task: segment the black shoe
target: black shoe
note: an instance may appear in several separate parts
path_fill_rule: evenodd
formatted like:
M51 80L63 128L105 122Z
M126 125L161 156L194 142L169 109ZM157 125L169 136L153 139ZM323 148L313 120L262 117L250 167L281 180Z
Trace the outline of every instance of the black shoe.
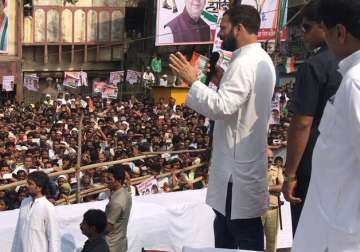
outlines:
M178 11L178 10L175 6L173 9L173 13L177 13Z

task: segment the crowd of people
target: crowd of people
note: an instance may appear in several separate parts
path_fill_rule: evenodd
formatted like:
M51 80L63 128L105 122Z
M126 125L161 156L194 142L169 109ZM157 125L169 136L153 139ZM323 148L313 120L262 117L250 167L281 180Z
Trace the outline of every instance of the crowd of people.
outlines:
M0 185L4 185L27 179L29 173L36 170L42 170L48 173L64 171L76 166L78 145L79 123L82 112L83 113L81 166L129 158L139 155L144 152L152 152L180 150L210 149L210 138L209 134L210 126L209 120L183 105L175 105L175 101L172 97L167 103L162 99L155 105L144 99L139 100L133 96L127 101L111 100L105 100L98 96L86 97L65 93L54 99L47 94L42 102L28 105L6 102L0 111L0 124L2 129L0 133ZM151 193L166 192L204 187L207 183L207 166L186 172L179 173L175 171L209 160L209 151L171 155L166 153L154 158L142 159L122 164L127 176L126 183L130 192L133 196L142 194L130 181L134 178L138 178L148 175L158 176L165 173L170 175L159 178ZM270 125L268 141L269 147L280 156L278 160L283 160L281 153L286 148L287 138L287 130L290 118L288 110L291 85L276 88L273 99L280 102L279 122ZM77 190L77 177L73 174L61 175L52 178L47 194L48 199L54 203L60 199L66 199ZM0 210L9 210L18 208L22 200L28 196L28 190L26 184L0 191ZM91 169L81 173L81 190L96 188L104 183L103 172L107 166ZM82 198L86 202L104 199L108 197L108 193L101 193ZM204 177L200 182L191 183L195 178L200 176Z
M0 184L3 185L27 179L28 173L37 170L43 170L49 173L66 170L75 166L77 158L78 128L81 113L84 112L83 129L83 137L81 165L85 165L134 157L142 152L150 152L193 149L206 149L210 147L209 126L209 120L186 107L175 105L175 100L171 99L167 104L163 99L154 105L145 100L141 102L134 97L125 102L115 100L111 101L104 100L99 97L83 98L68 93L59 96L56 100L47 95L42 103L28 105L6 102L0 112L0 122L2 129L0 136L1 155L0 170ZM135 186L130 185L130 179L140 177L151 174L155 176L168 172L173 172L171 176L159 179L160 188L158 190L167 192L182 189L191 189L194 185L186 182L193 180L196 176L194 171L177 175L174 171L208 160L208 152L201 153L182 153L178 155L164 154L156 158L150 158L127 163L122 166L127 172L129 189L133 195L139 194ZM269 135L269 147L275 151L283 149L286 145L289 118L287 110L288 95L291 91L290 85L276 89L273 100L279 100L281 105L280 118L279 124L270 124ZM75 192L77 183L75 174L56 176L53 180L53 188L49 188L48 197L54 202ZM26 186L19 186L10 190L0 191L0 209L4 210L18 208L22 199L28 196ZM85 190L102 183L101 172L105 167L86 171L81 176L81 185ZM90 197L85 197L83 201L97 200L98 195ZM207 170L202 169L198 173L206 178ZM206 185L206 179L202 183L197 187Z
M47 173L60 172L75 167L77 162L78 139L80 118L83 113L81 166L134 157L144 152L153 152L204 149L208 149L210 144L209 129L209 121L189 108L175 104L176 100L171 97L167 103L162 99L155 105L144 99L138 99L133 96L127 101L113 100L105 100L98 96L86 97L65 93L53 99L50 95L46 95L43 101L36 104L29 105L6 102L0 110L0 186L27 179L28 174L37 170L41 170ZM185 172L176 172L180 169L205 162L209 159L209 153L205 151L194 153L180 153L175 155L167 153L153 157L125 163L121 165L126 172L126 185L133 196L141 194L131 182L131 179L151 175L156 177L161 174L166 174L157 180L158 185L152 193L199 188L206 186L207 166ZM54 203L60 199L66 199L77 190L77 181L74 173L52 177L51 182L46 194L47 198ZM22 200L29 195L26 185L0 191L0 210L8 210L18 208ZM81 173L81 189L88 189L104 183L103 172L108 167L98 167ZM83 202L108 198L108 193L101 194L84 197ZM197 176L203 176L203 180L196 183L191 183Z

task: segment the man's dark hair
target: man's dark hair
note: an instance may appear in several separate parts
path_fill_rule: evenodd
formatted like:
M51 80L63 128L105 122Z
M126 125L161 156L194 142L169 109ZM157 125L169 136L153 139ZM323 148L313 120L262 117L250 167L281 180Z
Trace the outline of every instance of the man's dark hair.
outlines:
M260 28L261 21L259 13L253 6L247 5L242 5L231 8L223 14L228 16L233 27L234 26L241 24L245 27L248 32L257 35Z
M327 28L332 28L338 24L344 25L349 33L357 39L360 39L360 0L320 0L320 6L319 10L320 16L323 22Z
M104 232L106 228L107 222L106 214L102 210L96 209L89 209L84 215L84 222L88 225L95 228L98 234L100 234Z
M125 172L123 168L119 165L114 165L110 167L107 171L107 172L112 174L115 179L115 180L120 181L123 185L125 178Z
M49 179L48 175L44 172L40 171L35 171L29 174L27 179L30 180L34 181L34 183L42 189L42 193L45 194L47 189L49 185Z
M305 6L302 10L302 17L314 22L321 23L321 18L319 14L319 8L320 4L319 0L314 0L305 5Z

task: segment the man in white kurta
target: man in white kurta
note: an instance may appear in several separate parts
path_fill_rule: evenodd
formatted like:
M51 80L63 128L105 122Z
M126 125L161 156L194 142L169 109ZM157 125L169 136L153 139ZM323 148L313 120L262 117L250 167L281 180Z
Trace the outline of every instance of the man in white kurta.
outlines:
M14 238L11 252L56 252L60 251L60 240L58 224L56 218L54 205L47 200L45 196L39 197L28 197L22 201L20 209Z
M263 243L262 226L260 216L264 214L269 206L267 183L267 133L268 123L271 111L271 101L275 84L275 70L271 59L256 41L256 31L246 29L243 25L231 23L230 16L253 13L253 18L260 23L257 11L252 7L241 6L225 13L222 24L223 41L237 39L236 47L229 67L221 80L219 89L217 92L196 80L192 85L187 100L187 105L198 112L215 121L212 156L208 189L206 202L218 213L226 218L227 223L233 220L247 220L256 218L260 229L256 243ZM225 227L217 227L216 219L214 225L216 247L229 248L236 248L254 250L263 250L260 244L242 246L246 241L238 241L235 232L248 232L232 229L236 224ZM233 236L230 241L218 242L217 232L226 233L231 229L228 236ZM234 32L226 34L230 24ZM241 227L253 226L253 222L249 222ZM173 66L175 72L181 67ZM173 64L177 62L172 55ZM187 77L178 72L183 79ZM233 196L228 199L229 194Z
M328 100L319 128L320 134L315 147L312 160L313 166L308 193L295 237L292 252L299 252L356 252L360 251L360 164L360 48L360 2L356 0L341 1L335 0L323 0L320 8L324 19L324 23L327 28L327 41L331 50L342 60L339 65L339 72L343 75L343 80L336 94Z

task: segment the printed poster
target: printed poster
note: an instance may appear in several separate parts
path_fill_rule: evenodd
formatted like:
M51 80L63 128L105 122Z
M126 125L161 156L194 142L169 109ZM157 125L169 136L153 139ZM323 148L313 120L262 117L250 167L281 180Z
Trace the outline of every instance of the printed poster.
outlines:
M102 98L105 99L117 99L118 93L118 89L117 85L114 85L105 81L97 80L96 79L93 83L93 92L96 93L101 93Z
M81 71L80 74L80 81L81 79L80 83L80 87L81 85L84 86L88 86L88 76L86 72Z
M111 83L117 85L117 84L122 82L124 78L124 71L117 71L113 72L110 72L110 78L109 83Z
M15 83L15 76L3 76L2 85L2 90L4 91L11 92L9 91L14 91Z
M9 27L11 27L11 24L9 16L10 14L10 0L1 0L0 3L0 53L8 53L8 45Z
M223 8L229 6L229 0L216 1L212 0L200 0L196 1L188 0L157 0L157 17L156 40L156 46L169 45L194 44L212 44L214 40L217 18L217 13L219 8ZM196 17L198 19L191 19L192 16Z
M288 1L286 0L242 0L242 4L251 5L258 9L260 13L261 23L260 30L257 38L261 41L275 40L276 30L278 23L280 23L281 27L285 25L287 21L287 17ZM287 36L287 30L283 29L280 34L280 40L286 40ZM282 11L282 15L280 15L280 11ZM280 22L278 21L280 17Z
M276 125L280 124L280 101L276 99L273 99L271 105L271 114L269 124L272 125Z
M127 70L126 76L126 80L129 84L134 85L132 84L140 83L141 81L142 76L141 72L139 72L132 70Z
M64 78L63 85L72 88L76 88L80 86L81 86L81 72L64 72Z
M24 75L24 87L29 90L32 91L38 91L39 89L39 78L36 74L32 74L30 75Z
M158 190L159 192L158 185L156 178L153 176L144 181L140 184L136 186L138 190L140 195L146 195L156 193Z
M102 93L103 90L107 84L105 81L95 80L94 79L93 86L93 92L96 93Z
M170 45L193 44L213 44L216 37L217 22L220 12L229 8L230 0L198 0L195 5L192 0L157 0L157 14L156 37L155 46ZM240 3L253 6L260 12L261 24L258 38L261 41L275 40L276 28L279 22L281 26L285 26L287 19L287 13L288 1L274 0L242 0ZM280 40L286 40L287 34L287 30L283 29L280 34ZM191 16L198 17L197 22L190 18Z
M112 85L105 85L103 88L102 92L101 92L102 94L102 98L105 99L117 99L118 93L118 88Z

